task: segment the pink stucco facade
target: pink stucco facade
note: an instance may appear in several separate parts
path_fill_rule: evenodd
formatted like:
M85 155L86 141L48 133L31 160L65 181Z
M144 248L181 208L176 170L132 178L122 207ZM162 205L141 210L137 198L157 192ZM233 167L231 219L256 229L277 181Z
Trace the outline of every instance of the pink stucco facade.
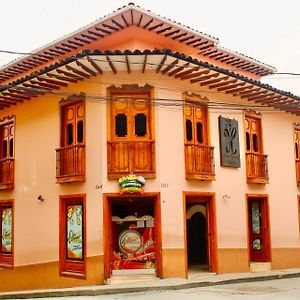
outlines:
M149 84L154 99L170 99L183 101L186 94L194 94L208 99L208 133L210 146L214 146L215 180L209 181L186 179L184 148L185 125L182 105L170 107L154 105L154 121L156 177L147 179L144 187L145 195L154 193L159 194L160 207L161 261L161 277L186 277L188 271L186 233L186 194L201 197L210 194L214 202L214 226L215 241L213 271L221 273L252 271L249 249L249 218L247 196L266 198L268 209L270 252L269 260L260 263L266 268L276 269L300 266L300 248L298 204L299 189L296 183L294 144L294 125L300 122L299 116L281 110L265 109L257 104L255 111L248 100L230 94L159 73L149 65L143 73L133 63L130 74L116 63L117 74L110 70L76 83L69 83L67 87L61 87L58 93L49 93L1 110L0 119L15 115L15 152L14 189L0 191L0 202L13 199L14 208L13 269L0 269L0 291L40 288L66 287L77 285L104 284L105 278L105 244L106 234L103 230L106 212L103 203L105 195L118 195L120 190L117 181L108 179L107 143L108 135L108 88L112 86L136 85L140 88ZM85 92L85 125L86 169L84 182L57 184L55 176L56 164L55 149L60 148L61 132L60 101L71 94L77 94ZM59 276L59 239L59 196L84 194L86 198L86 278L81 279ZM200 60L205 57L193 52L194 48L133 26L111 35L102 41L94 41L88 49L112 50L169 48ZM244 119L246 114L258 115L261 120L263 151L268 157L269 184L248 184L246 176ZM240 168L221 167L218 119L220 115L226 118L237 120L239 128ZM259 79L258 75L242 70L238 74L254 79ZM221 62L217 62L218 67L233 68ZM229 104L235 103L240 108L230 109ZM39 194L44 198L43 202L37 200ZM217 63L210 59L205 59L210 63Z

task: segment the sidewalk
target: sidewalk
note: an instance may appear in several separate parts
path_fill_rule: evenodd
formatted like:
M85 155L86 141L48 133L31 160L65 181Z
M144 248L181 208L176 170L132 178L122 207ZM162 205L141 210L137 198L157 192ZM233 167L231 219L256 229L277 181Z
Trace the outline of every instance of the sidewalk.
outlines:
M236 283L278 279L287 278L300 277L300 268L295 269L291 269L271 271L252 273L241 273L218 275L207 273L202 273L197 276L187 279L176 278L168 279L159 279L150 281L134 282L118 284L70 288L26 291L0 293L0 299L21 299L54 297L75 296L91 296L124 293L143 292L157 290L175 290L199 287Z

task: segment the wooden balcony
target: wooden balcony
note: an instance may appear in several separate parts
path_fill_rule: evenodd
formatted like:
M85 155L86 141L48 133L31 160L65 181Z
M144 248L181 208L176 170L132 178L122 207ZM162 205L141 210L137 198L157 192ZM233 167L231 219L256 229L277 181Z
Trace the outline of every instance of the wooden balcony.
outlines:
M57 183L78 182L85 181L85 145L81 144L79 145L73 145L60 148L56 149L56 175Z
M147 178L155 178L155 141L108 141L107 144L108 175L108 179L116 179L122 176L130 173L134 173L143 176Z
M206 145L199 145L189 144L185 143L185 154L186 176L187 179L197 179L209 181L215 180L215 176L214 153L214 147Z
M300 186L300 159L296 159L296 174L297 186Z
M260 154L256 153L246 153L246 165L247 179L247 183L255 183L264 184L269 183L268 166L267 155Z
M4 159L1 159L0 162L0 190L13 189L14 187L14 159L12 158L8 158Z

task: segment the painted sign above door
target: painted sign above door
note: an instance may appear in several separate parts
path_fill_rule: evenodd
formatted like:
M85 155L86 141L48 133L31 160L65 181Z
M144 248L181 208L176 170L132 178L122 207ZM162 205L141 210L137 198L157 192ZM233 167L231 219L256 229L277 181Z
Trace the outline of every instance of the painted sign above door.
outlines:
M121 177L118 181L120 188L120 194L129 193L138 193L143 194L144 192L143 188L142 187L145 183L145 178L141 176L138 176L134 174L129 174L129 175Z

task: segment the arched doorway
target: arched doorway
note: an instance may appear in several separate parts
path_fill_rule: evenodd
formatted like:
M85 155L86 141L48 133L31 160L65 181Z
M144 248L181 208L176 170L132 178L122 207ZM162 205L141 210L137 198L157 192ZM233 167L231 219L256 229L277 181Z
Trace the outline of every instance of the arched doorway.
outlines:
M192 192L190 193L184 192L184 206L185 216L184 220L185 232L185 246L186 268L186 277L193 276L200 272L206 271L213 272L217 272L217 262L216 227L215 204L215 197L214 193L196 193Z
M186 230L187 228L187 249L188 267L190 268L202 270L208 270L208 250L207 231L206 208L206 204L188 204L187 207Z

